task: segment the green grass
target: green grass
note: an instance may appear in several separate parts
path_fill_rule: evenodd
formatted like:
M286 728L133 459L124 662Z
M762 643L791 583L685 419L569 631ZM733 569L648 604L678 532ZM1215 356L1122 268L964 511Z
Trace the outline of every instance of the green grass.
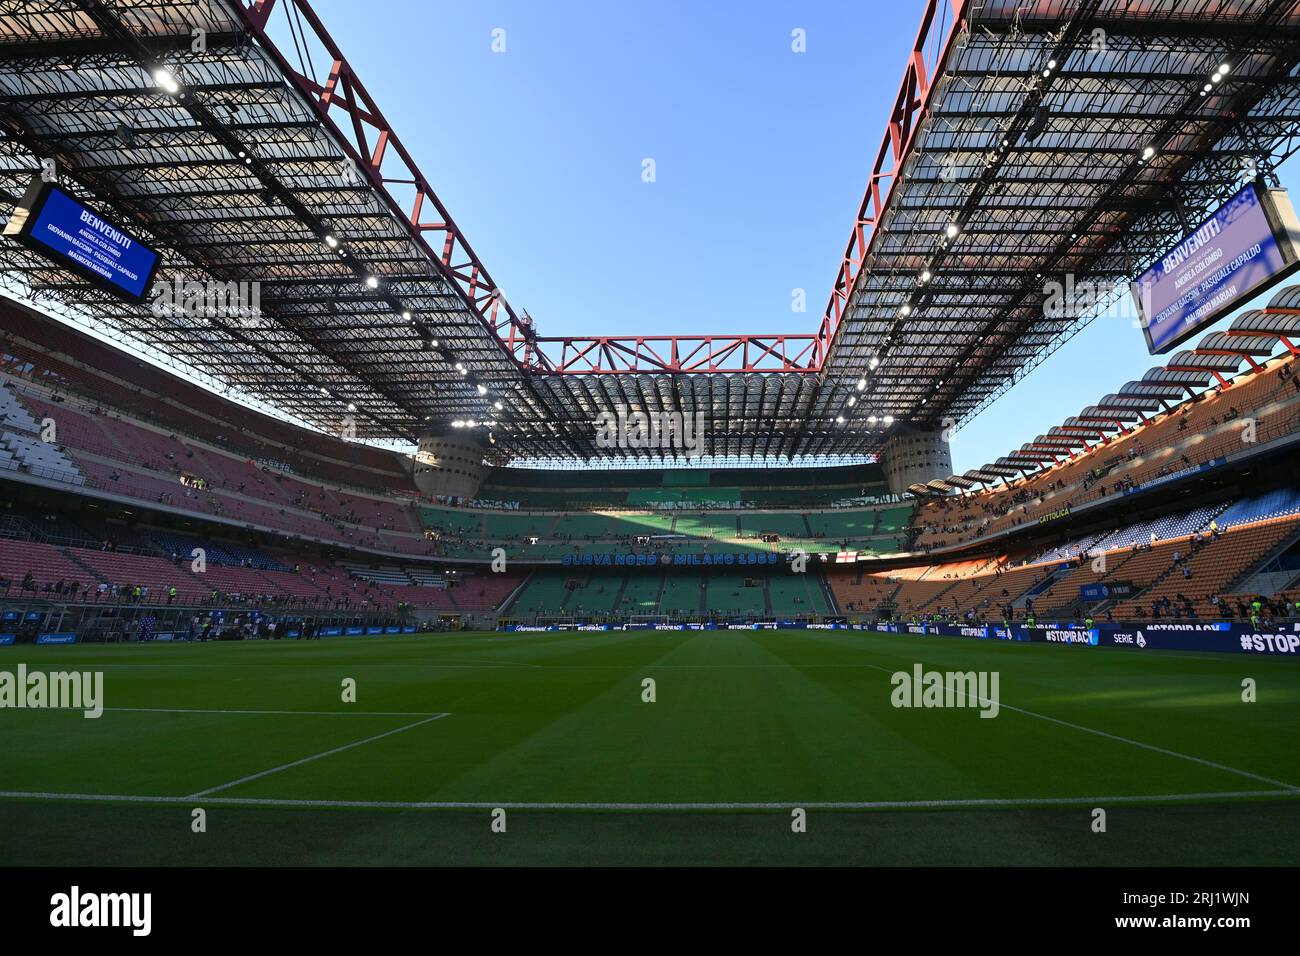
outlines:
M720 632L483 634L238 644L0 648L0 669L103 670L107 712L96 721L68 711L0 711L0 865L175 864L579 863L1284 864L1300 863L1300 668L1291 661L1228 655L1172 654L839 632ZM997 719L981 719L974 709L896 709L890 705L891 674L919 662L929 670L998 671L1002 709ZM507 833L490 832L490 809L507 807ZM807 833L790 832L793 807L808 808ZM1108 810L1107 833L1091 832L1092 808ZM207 811L208 833L190 832L193 808ZM343 678L357 680L357 703L339 700ZM1241 680L1258 682L1258 702L1241 702ZM642 702L642 679L656 681L656 703ZM522 808L512 804L572 804L564 808ZM848 809L817 804L884 804Z

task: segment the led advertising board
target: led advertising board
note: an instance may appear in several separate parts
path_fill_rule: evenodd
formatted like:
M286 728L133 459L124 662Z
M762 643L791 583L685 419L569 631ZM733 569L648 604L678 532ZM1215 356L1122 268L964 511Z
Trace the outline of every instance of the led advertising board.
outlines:
M36 177L5 228L5 234L106 290L135 303L142 303L148 294L161 261L161 255L119 224L90 208L53 183L46 183Z
M1232 311L1235 307L1289 275L1300 262L1297 244L1300 229L1285 190L1262 190L1253 182L1245 186L1209 218L1171 248L1131 285L1150 354L1163 354Z

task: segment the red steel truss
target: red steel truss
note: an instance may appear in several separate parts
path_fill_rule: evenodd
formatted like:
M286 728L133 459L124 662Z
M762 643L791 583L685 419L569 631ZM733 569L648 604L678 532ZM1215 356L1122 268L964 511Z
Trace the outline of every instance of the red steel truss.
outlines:
M867 256L873 236L927 107L934 77L963 18L967 0L927 0L924 14L824 315L815 333L760 335L618 336L536 336L528 316L517 316L307 0L244 0L239 9L250 31L311 101L320 117L408 228L520 367L533 372L574 375L607 375L665 372L688 374L775 372L808 374L821 372ZM323 84L292 65L265 30L276 3L291 5L333 60L327 81ZM425 240L427 232L443 235L440 250ZM413 195L405 204L393 196L394 186ZM930 34L939 19L945 20L942 38ZM951 18L938 17L944 4L951 8Z
M534 348L530 318L516 314L429 183L307 0L240 0L239 11L247 27L311 102L320 118L335 134L338 142L380 193L442 272L520 366L537 371L552 371L549 359ZM278 2L291 6L333 60L324 85L292 65L265 29ZM442 234L441 248L436 248L425 238L427 233ZM406 205L394 196L394 189L411 195ZM342 113L343 129L334 120L333 109Z
M861 204L817 334L822 346L823 359L828 354L870 250L871 242L898 179L897 175L910 151L915 133L928 110L933 78L947 55L950 44L963 20L967 0L928 0L923 18L907 62L902 82ZM938 43L939 51L927 65L925 52L937 14L945 2L950 2L952 16L947 22L947 31Z
M795 335L665 336L622 336L579 338L538 338L538 344L559 343L559 353L554 362L554 371L563 374L691 373L806 372L819 370L823 357L821 338L811 334Z
M1300 113L1300 0L928 0L877 152L824 315L801 334L539 337L526 314L514 312L306 0L0 0L0 199L22 196L42 158L55 154L74 193L135 225L163 251L167 275L191 281L263 284L260 322L192 321L187 315L122 301L12 241L3 245L4 287L93 330L155 350L177 366L332 432L352 418L366 439L413 440L424 427L477 421L500 455L524 461L610 458L595 442L592 420L597 411L625 404L652 412L709 413L713 456L819 460L878 452L895 429L965 420L997 397L1097 313L1049 309L1049 287L1075 275L1116 289L1238 189L1245 159L1267 177L1295 149ZM1235 362L1262 358L1274 335L1300 340L1295 314L1251 315L1199 354L1080 414L1079 422L1136 420L1160 395L1213 381ZM1039 440L1054 447L1091 436L1063 426ZM173 70L182 92L162 95L157 66ZM1203 97L1210 70L1227 61L1231 71ZM1014 475L1039 451L1006 458ZM1300 296L1274 301L1273 310L1300 310ZM194 28L206 31L203 50L190 42Z
M538 337L538 347L560 355L553 370L561 374L605 375L657 371L682 373L761 372L821 373L868 255L875 229L887 207L900 170L912 146L914 134L926 114L935 75L963 21L967 0L927 0L924 14L905 68L903 77L828 303L816 333L760 336L744 335L691 336L580 336ZM946 19L942 36L930 37L943 4L951 5L951 17ZM927 46L932 50L927 63Z

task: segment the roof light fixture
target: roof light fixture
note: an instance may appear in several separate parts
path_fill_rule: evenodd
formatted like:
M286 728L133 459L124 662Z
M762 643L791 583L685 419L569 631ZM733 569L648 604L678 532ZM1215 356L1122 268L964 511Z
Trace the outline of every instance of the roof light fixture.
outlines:
M156 85L165 92L171 95L178 93L180 89L180 83L170 69L164 66L161 66L154 70L152 77Z

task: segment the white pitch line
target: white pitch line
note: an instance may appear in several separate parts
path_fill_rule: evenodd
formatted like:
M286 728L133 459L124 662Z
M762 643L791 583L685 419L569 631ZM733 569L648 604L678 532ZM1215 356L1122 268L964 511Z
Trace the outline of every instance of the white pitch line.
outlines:
M104 711L117 712L199 714L248 715L311 716L397 717L441 717L449 715L444 712L394 712L360 711L307 711L283 710L225 709L140 707L104 707Z
M1300 788L1295 785L1203 758L1162 747L1058 718L997 701L998 707L1039 719L1165 755L1193 762L1222 771L1266 783L1289 791L1300 792ZM867 665L886 673L896 673L887 668L879 665ZM980 704L991 704L996 702L975 696Z
M382 801L270 798L207 797L208 791L188 796L123 795L46 792L0 791L0 799L155 804L192 804L198 797L214 805L267 807L423 810L477 810L498 808L520 810L625 811L784 811L795 807L817 810L881 810L991 808L1051 806L1147 804L1248 799L1297 799L1300 791L1264 790L1181 793L1175 794L1005 798L966 798L922 800L801 802L586 802L438 801Z
M91 661L69 662L71 666L87 669L119 668L126 669L147 669L160 668L212 670L217 669L261 669L291 667L296 670L315 669L326 669L337 670L340 666L339 662L301 662L292 660L277 662L194 662L140 663ZM462 663L455 663L415 661L396 663L381 662L365 663L350 663L346 666L357 669L398 668L404 670L427 668L433 669L527 667L544 667L548 665L516 661L495 661L488 659L475 659Z
M1002 707L1063 726L1082 731L1165 755L1197 763L1215 769L1262 782L1291 791L1300 792L1300 788L1292 784L1204 758L1184 753L1071 722L1006 704L998 704Z
M511 666L518 667L542 667L546 665L528 662L477 658L464 658L458 661L446 658L409 662L417 666L446 667L463 667L486 666L507 667Z
M189 799L200 798L289 769L352 749L423 725L447 716L447 714L437 714L409 724L316 754L280 765L236 780L208 788L190 795Z

